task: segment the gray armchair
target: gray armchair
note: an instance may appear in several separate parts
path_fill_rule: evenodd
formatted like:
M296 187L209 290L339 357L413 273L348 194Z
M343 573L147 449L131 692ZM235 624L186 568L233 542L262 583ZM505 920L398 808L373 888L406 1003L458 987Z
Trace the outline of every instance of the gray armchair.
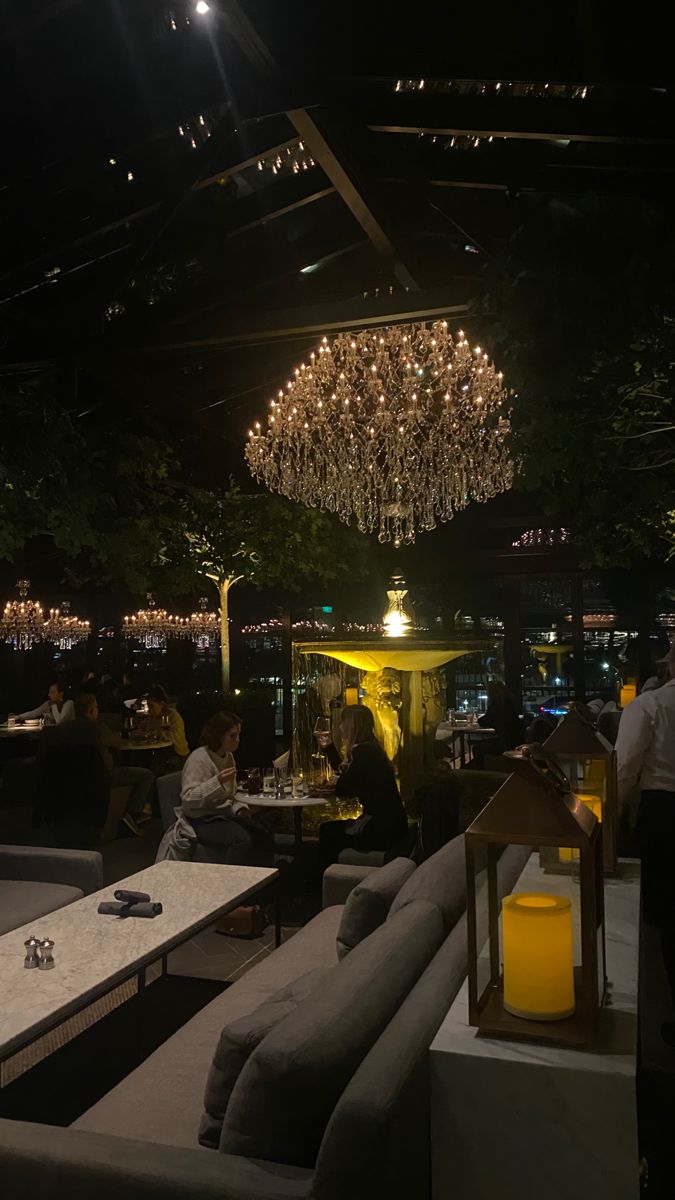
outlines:
M26 846L0 845L0 934L8 932L43 916L100 889L103 885L101 855L94 851L58 849Z

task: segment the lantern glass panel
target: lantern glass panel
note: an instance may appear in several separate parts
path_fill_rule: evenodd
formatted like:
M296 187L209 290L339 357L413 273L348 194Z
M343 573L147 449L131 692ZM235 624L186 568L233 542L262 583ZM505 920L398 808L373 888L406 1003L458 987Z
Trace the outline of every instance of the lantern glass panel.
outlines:
M605 987L602 845L597 819L565 786L559 771L547 776L526 767L508 778L466 833L467 873L467 913L469 940L469 1020L485 1034L579 1046L589 1044ZM521 856L523 871L513 893L529 893L530 901L516 904L516 932L512 920L504 945L502 878L509 878L504 866L515 854ZM578 885L544 872L537 849L553 850L567 841L577 856ZM511 980L511 1001L504 994L504 971ZM542 946L546 947L550 960L542 975ZM488 935L485 939L484 898L488 903ZM553 975L558 980L558 991L549 987Z

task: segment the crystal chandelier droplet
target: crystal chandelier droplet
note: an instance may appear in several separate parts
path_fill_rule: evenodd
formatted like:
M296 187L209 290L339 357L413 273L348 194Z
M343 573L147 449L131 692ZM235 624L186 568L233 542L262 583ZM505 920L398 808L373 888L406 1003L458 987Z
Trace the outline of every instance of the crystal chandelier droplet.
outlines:
M515 468L507 447L510 430L508 393L503 380L479 346L472 348L461 330L453 339L446 320L340 334L330 343L326 337L271 402L265 431L258 422L250 432L245 454L252 475L271 489L309 506L333 512L346 523L353 519L361 532L376 532L381 542L411 543L419 531L432 530L474 500L483 502L511 487Z

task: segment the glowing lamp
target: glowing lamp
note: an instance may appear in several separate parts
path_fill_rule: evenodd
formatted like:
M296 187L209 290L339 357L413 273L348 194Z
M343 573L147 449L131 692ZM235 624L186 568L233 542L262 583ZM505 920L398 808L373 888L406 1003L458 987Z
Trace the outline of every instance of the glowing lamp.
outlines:
M636 698L637 690L636 680L633 678L629 678L622 686L620 690L620 704L621 708L624 708Z
M512 1015L534 1021L555 1021L571 1017L575 1010L572 915L570 899L547 894L521 893L505 897L502 907L503 969L503 1000L505 1010Z
M485 1035L579 1047L591 1045L606 989L605 966L604 911L601 826L589 807L570 791L569 782L554 759L539 747L527 747L508 756L515 770L497 791L466 832L469 1023ZM569 853L579 880L579 905L544 890L513 894L500 903L501 856L508 846ZM576 945L581 962L573 960Z
M573 704L544 744L545 751L553 756L569 782L570 789L602 824L603 860L605 874L615 873L617 866L617 848L616 844L618 817L616 754L610 742L598 731L594 716L584 705ZM542 864L549 870L559 870L562 862L564 870L569 870L576 859L574 855L551 852L545 849L542 853Z
M345 687L345 705L350 706L359 704L359 691L358 687Z
M407 600L408 590L404 577L396 575L391 578L387 592L388 604L383 616L384 633L386 637L398 638L406 636L411 632L414 626L414 616Z

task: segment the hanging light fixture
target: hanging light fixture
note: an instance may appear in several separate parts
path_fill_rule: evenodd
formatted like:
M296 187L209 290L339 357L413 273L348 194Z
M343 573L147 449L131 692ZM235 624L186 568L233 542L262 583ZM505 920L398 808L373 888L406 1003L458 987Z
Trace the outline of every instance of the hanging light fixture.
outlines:
M19 592L19 599L7 602L0 621L0 637L7 643L12 645L15 650L30 650L35 644L45 640L45 620L43 610L40 604L29 597L30 580L20 578L16 585Z
M63 601L61 608L49 609L49 617L45 623L44 630L44 637L49 641L54 643L61 649L69 650L76 644L88 638L90 634L90 627L89 622L70 615L70 605L69 601Z
M125 638L138 640L148 649L162 649L166 647L167 634L179 628L180 618L170 617L164 609L158 609L152 593L147 593L148 608L124 617L124 624L122 632Z
M200 611L193 612L190 617L184 621L181 636L189 638L195 642L198 650L206 650L214 646L218 639L220 623L219 614L214 611L207 611L208 601L206 597L201 597L199 601Z
M336 513L346 523L353 518L361 532L377 532L380 542L412 543L418 531L432 530L474 500L482 502L511 487L515 468L508 451L509 399L502 377L479 346L472 348L461 330L454 339L445 320L338 335L331 344L326 337L272 401L265 431L258 421L250 431L245 453L251 474L270 488L306 505Z

